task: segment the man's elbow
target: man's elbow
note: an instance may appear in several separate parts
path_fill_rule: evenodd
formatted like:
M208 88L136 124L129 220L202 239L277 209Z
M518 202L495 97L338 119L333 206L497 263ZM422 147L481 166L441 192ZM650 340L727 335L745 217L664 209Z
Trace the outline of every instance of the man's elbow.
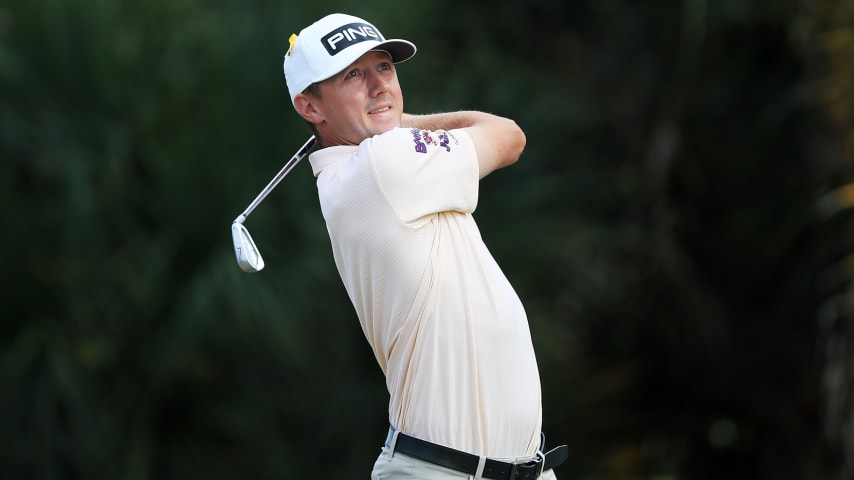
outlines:
M514 120L508 120L512 125L509 136L511 140L508 144L510 152L508 156L510 161L509 161L508 165L515 163L521 155L526 145L526 136L524 132Z

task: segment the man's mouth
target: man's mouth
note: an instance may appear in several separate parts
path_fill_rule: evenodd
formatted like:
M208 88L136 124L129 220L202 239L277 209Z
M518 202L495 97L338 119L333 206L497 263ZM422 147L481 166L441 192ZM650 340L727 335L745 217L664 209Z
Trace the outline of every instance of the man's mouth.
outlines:
M369 111L368 114L374 114L386 112L391 110L391 107L387 106L383 106L385 107L378 108L374 110Z

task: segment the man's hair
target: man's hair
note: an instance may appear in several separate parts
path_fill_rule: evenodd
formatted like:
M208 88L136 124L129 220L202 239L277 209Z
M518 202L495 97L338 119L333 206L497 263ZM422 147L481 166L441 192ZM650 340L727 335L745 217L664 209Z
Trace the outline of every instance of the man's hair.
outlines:
M321 93L320 82L316 82L309 85L302 93L309 95L312 95L316 97L321 98Z

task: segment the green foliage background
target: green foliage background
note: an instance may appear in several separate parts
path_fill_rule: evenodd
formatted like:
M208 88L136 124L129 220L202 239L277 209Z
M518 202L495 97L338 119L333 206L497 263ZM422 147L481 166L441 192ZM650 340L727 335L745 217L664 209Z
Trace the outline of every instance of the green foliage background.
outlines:
M361 2L285 2L269 0L0 0L0 201L3 306L0 332L0 477L6 479L168 479L367 478L386 430L386 388L335 270L309 167L299 166L247 221L269 267L259 274L244 274L235 264L227 228L306 137L309 131L291 108L280 65L289 35L328 12L342 11L370 18L387 36L412 39L420 52L398 68L409 112L482 109L517 119L529 144L519 163L483 180L477 217L485 238L526 304L544 383L544 424L550 443L568 443L571 459L557 471L560 479L842 479L854 477L854 336L851 313L854 99L854 3L841 0L726 1L660 0Z

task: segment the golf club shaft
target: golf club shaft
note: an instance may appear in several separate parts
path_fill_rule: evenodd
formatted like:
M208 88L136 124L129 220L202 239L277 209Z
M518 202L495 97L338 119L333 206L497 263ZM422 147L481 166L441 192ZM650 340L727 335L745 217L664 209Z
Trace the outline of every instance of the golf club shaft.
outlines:
M311 149L315 145L316 137L312 135L305 143L283 167L279 172L261 192L249 206L233 221L236 223L242 223L248 216L266 197L278 184L299 162Z

